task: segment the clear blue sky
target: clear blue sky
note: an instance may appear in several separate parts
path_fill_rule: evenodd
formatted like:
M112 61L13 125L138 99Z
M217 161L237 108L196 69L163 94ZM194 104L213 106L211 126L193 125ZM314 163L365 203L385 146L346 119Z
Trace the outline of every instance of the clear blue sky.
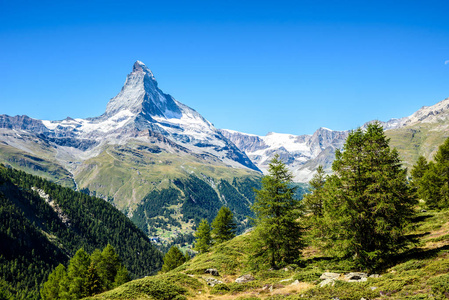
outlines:
M449 96L449 1L282 1L187 0L179 1L0 1L0 114L17 115L25 114L35 118L56 120L68 117L81 118L97 116L104 112L107 102L119 92L135 60L141 60L152 70L162 90L199 112L218 127L262 135L270 131L297 134L310 134L321 126L337 130L353 129L372 119L386 120L409 115L424 105L432 105Z

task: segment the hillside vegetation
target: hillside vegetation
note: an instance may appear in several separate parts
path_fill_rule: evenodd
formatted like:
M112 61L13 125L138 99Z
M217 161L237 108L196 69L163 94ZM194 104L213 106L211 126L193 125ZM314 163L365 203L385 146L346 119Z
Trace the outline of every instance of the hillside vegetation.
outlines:
M449 210L439 212L431 211L418 213L408 228L407 234L419 237L415 245L395 256L391 263L375 272L381 276L368 278L366 282L347 282L343 275L355 270L350 260L338 259L328 257L313 247L307 247L304 251L304 258L298 265L291 265L279 270L266 269L255 271L246 263L252 254L250 243L251 233L238 236L232 240L213 247L209 253L199 255L176 269L170 272L129 282L113 290L88 299L236 299L337 299L358 300L362 298L371 299L446 299L449 294ZM320 287L320 276L326 272L333 272L342 274L333 286ZM235 279L245 274L251 274L255 280L247 283L236 283ZM218 270L219 276L205 275L205 269L214 268ZM211 282L210 277L223 282L212 287L206 283Z
M102 200L58 185L41 178L18 171L0 166L0 236L1 240L0 255L0 289L3 294L0 299L38 299L40 284L47 279L49 272L60 263L66 264L78 249L82 248L90 253L96 249L102 249L109 243L114 247L133 279L153 274L162 267L162 255L150 242L143 232L138 229L130 220L110 204Z

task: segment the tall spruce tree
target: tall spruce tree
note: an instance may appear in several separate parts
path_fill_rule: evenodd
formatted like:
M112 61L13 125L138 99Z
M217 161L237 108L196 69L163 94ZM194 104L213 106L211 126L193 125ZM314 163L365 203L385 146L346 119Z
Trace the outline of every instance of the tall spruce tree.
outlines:
M208 252L211 246L212 246L211 229L210 225L206 219L203 219L198 226L198 227L195 233L196 240L194 246L194 250L199 252L200 254Z
M413 206L416 202L415 197L407 183L406 170L402 168L398 153L395 149L391 150L387 139L380 124L376 122L367 126L366 131L359 129L350 133L347 139L342 151L337 151L333 167L334 174L328 178L324 187L323 219L320 238L324 238L325 243L331 252L340 256L353 257L358 265L365 268L375 268L384 262L390 254L394 253L407 244L404 235L404 228L413 214Z
M216 216L211 225L213 229L212 228L211 235L212 233L212 238L215 244L219 244L235 237L235 233L237 225L234 219L232 211L228 207L222 206L218 212Z
M254 219L256 226L252 236L252 240L254 252L253 258L256 264L263 262L268 262L273 269L287 264L294 263L300 258L300 251L303 247L302 237L302 230L297 220L300 215L300 201L294 198L295 189L292 185L293 176L277 154L276 154L269 164L268 175L264 176L262 180L262 186L260 190L255 190L256 194L256 200L251 208L254 212L256 217Z

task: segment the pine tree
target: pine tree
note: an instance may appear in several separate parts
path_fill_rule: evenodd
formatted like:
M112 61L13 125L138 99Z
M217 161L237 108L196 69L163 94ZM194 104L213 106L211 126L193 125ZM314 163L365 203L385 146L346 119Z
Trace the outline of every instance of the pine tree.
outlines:
M309 184L311 187L311 194L304 195L303 201L304 209L308 212L312 213L314 216L321 217L322 215L323 204L322 193L322 189L326 181L325 177L325 173L323 167L319 165L316 173L313 177L309 182Z
M174 246L172 246L164 257L164 263L162 267L162 272L167 272L174 269L183 264L186 260L186 258L184 254L180 251L178 247Z
M196 241L195 240L194 250L199 252L200 254L208 252L212 244L211 231L210 225L206 219L203 219L198 226L198 227L195 233Z
M253 258L256 264L268 261L271 267L276 268L287 264L294 263L300 258L300 251L303 247L302 237L302 230L297 220L300 215L300 202L294 198L295 189L292 185L293 176L280 159L278 154L274 156L269 165L269 175L264 176L262 180L262 188L256 191L256 200L251 208L254 212L256 216L254 220L256 225L253 235L253 248L255 252Z
M101 254L101 259L98 263L98 274L102 279L104 283L107 290L113 288L115 279L117 272L121 265L120 260L113 247L109 243L103 250Z
M429 163L428 169L427 169L419 182L420 185L418 189L419 195L425 200L428 207L431 208L441 209L449 207L449 137L439 148L439 149L435 156L435 163Z
M70 295L77 299L85 297L88 295L86 288L87 276L88 275L87 271L90 265L90 256L85 252L83 248L80 248L75 254L69 263L68 270L68 277L70 282L69 291Z
M117 287L131 280L128 271L125 266L121 265L117 271L117 273L114 280L114 287Z
M46 300L49 299L68 299L68 282L66 268L60 263L50 274L47 281L44 284L40 292L42 299Z
M389 255L396 252L405 245L404 228L413 214L413 206L416 202L415 197L407 183L406 170L402 168L397 149L390 150L389 141L385 136L383 129L379 123L369 124L365 131L359 129L350 133L342 151L337 151L335 160L332 167L335 174L328 178L324 187L323 220L320 238L324 238L331 252L340 256L354 257L357 264L362 267L371 268L378 266L387 259Z
M213 228L211 232L213 240L215 244L219 244L223 242L231 239L235 237L235 232L237 225L233 217L233 212L228 208L223 205L219 211L218 211L217 215L211 224Z
M85 289L86 291L88 296L91 296L100 293L105 290L104 289L101 280L100 276L98 274L97 270L97 266L93 263L91 263L87 271L87 278L85 284L86 284Z

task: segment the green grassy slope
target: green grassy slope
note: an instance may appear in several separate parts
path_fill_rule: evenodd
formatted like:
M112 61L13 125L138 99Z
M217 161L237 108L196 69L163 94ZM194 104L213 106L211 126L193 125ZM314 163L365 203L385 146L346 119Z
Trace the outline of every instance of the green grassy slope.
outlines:
M449 124L439 123L424 123L416 125L402 128L401 129L389 130L384 133L391 139L390 145L398 149L401 159L409 170L414 165L420 155L423 155L427 160L431 160L437 151L439 146L449 137Z
M438 212L432 211L417 214L407 233L418 238L418 243L393 257L392 262L376 272L381 276L377 278L370 278L365 282L347 282L341 276L334 286L319 287L321 273L336 272L342 274L353 271L351 262L322 256L318 249L308 248L303 252L304 259L300 265L292 265L284 270L269 270L265 267L255 272L247 263L247 259L251 254L249 246L250 234L241 235L228 242L213 247L210 253L199 255L176 269L167 273L149 277L128 283L113 290L97 296L91 299L297 299L339 299L343 300L378 299L447 299L449 292L449 211ZM206 268L216 268L221 275L214 277L224 283L211 287L205 281L212 276L203 272ZM252 274L256 280L243 284L234 283L235 279L244 274Z
M20 150L11 146L0 143L0 161L14 168L19 169L31 174L42 177L49 180L66 187L75 188L75 183L72 174L59 164L51 160L39 155L37 156Z

